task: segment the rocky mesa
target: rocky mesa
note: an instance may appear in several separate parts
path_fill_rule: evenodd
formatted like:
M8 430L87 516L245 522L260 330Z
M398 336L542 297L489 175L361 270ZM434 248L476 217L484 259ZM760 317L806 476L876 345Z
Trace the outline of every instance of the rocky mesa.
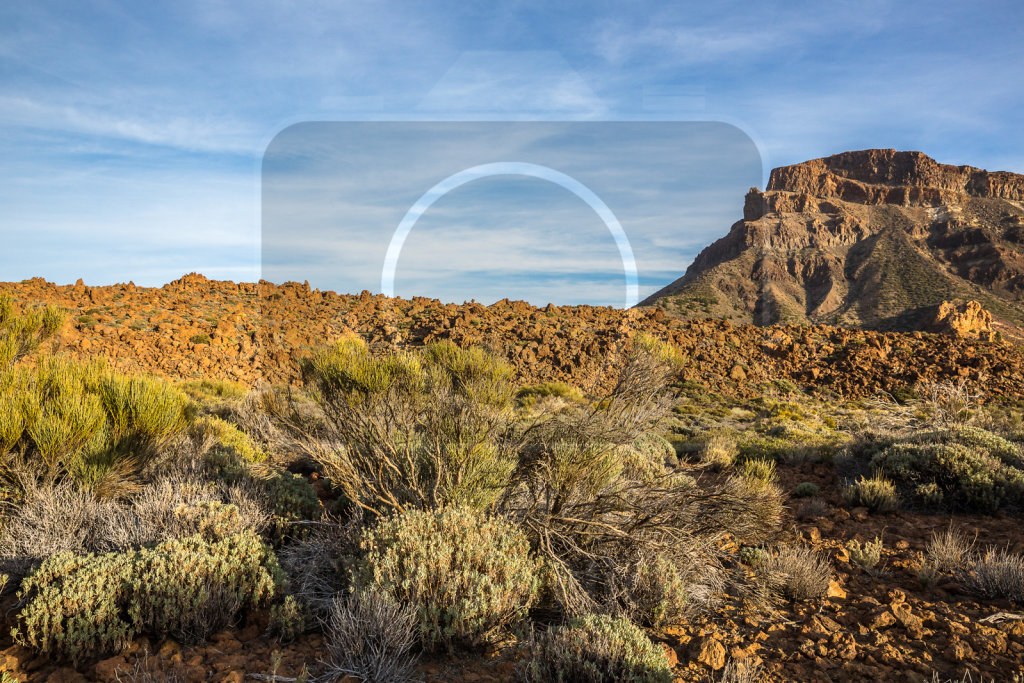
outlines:
M1020 336L1024 315L1024 175L942 164L921 153L876 149L843 153L772 170L766 191L751 189L746 197L742 218L721 238L700 253L682 277L642 302L681 317L712 316L759 324L812 322L888 330L930 329L945 302L973 300L992 313L991 330L1010 336Z

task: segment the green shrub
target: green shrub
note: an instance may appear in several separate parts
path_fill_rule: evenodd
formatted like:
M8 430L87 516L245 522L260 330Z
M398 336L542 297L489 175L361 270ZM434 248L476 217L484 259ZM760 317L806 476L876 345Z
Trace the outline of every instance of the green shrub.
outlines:
M295 522L319 520L323 510L318 497L309 480L299 474L285 471L277 471L269 478L261 482L266 492L267 499L273 504L271 524L271 533L278 540L288 537L296 538L304 534L310 527L294 524Z
M871 460L871 465L895 482L907 495L928 506L941 506L970 511L992 512L1008 504L1019 505L1024 503L1024 454L1018 445L988 431L969 427L953 427L909 436L882 444Z
M561 382L548 382L524 386L518 389L516 393L516 399L518 404L523 407L531 407L543 399L550 398L563 399L570 402L582 402L584 398L582 391L575 387Z
M862 567L869 569L873 568L877 565L881 558L881 551L883 547L883 543L881 539L877 537L872 541L868 541L863 544L855 539L848 541L846 545L848 551L853 562Z
M364 554L357 572L357 588L375 590L415 609L423 642L428 647L481 644L490 641L504 629L522 618L536 597L539 587L539 563L531 556L528 541L517 528L500 518L489 518L467 507L447 507L431 511L412 511L386 518L364 534L361 544Z
M205 333L199 333L201 334L196 334L190 337L189 340L192 344L197 345L208 345L211 343L211 339L209 335Z
M191 417L191 403L185 395L164 381L147 377L132 377L108 370L102 362L79 363L64 359L43 357L34 368L18 366L0 374L0 476L7 478L28 477L47 482L67 474L101 493L119 494L124 492L123 481L138 472L168 439L182 431Z
M844 498L850 505L867 507L870 511L881 512L891 512L899 506L899 497L895 485L890 481L877 473L870 478L862 477L844 487L842 493Z
M197 642L229 624L238 611L266 603L279 588L282 577L272 551L254 534L249 532L210 542L200 536L166 541L150 549L142 549L129 553L90 554L79 556L64 552L51 556L23 581L18 597L23 606L16 616L15 641L44 655L70 659L75 662L123 650L140 632L172 637L185 642Z
M773 483L777 477L775 461L767 458L751 458L743 461L741 468L741 472L743 476L752 481L764 483Z
M521 679L530 683L558 682L563 683L669 683L672 679L672 673L662 648L654 643L637 627L627 620L603 615L589 615L571 621L566 625L536 639L531 645L529 655L518 667Z
M813 483L809 482L802 482L795 488L795 494L797 497L804 498L815 496L819 493L819 487Z
M3 293L0 297L0 372L4 371L25 356L38 348L42 342L52 337L64 325L66 314L58 308L49 306L44 309L17 313L11 296Z
M267 455L253 440L250 436L233 424L221 418L209 415L204 415L194 421L191 427L194 434L210 437L215 440L215 446L229 450L249 463L261 463L267 459Z
M268 630L284 642L294 640L306 631L309 625L306 613L299 601L292 594L273 604L270 609Z

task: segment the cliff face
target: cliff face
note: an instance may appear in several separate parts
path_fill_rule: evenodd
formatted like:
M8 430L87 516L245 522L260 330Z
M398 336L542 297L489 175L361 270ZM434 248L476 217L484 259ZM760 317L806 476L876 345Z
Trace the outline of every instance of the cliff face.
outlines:
M845 153L773 170L766 191L752 189L745 199L743 217L725 236L704 250L680 279L643 301L684 317L713 315L762 324L809 321L890 329L923 329L944 300L975 300L994 314L993 329L1016 335L1024 324L1024 175L941 164L918 152L868 150Z

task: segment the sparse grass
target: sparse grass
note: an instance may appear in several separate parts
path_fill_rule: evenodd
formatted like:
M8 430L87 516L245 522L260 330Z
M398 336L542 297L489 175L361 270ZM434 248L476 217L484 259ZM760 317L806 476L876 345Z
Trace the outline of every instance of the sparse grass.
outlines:
M1018 603L1024 603L1024 557L1005 549L995 550L989 549L972 564L969 571L963 570L958 572L959 579L968 589L986 598L1008 600Z

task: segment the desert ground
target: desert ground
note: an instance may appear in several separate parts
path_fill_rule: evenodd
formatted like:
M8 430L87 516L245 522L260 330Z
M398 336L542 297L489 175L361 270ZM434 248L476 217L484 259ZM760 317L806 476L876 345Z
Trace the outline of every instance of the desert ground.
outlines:
M1024 448L1022 348L1009 341L924 332L879 332L812 324L759 326L716 319L678 319L657 308L532 307L522 302L459 305L314 291L307 284L235 284L191 274L163 287L55 285L40 279L0 285L0 436L4 505L0 533L5 627L0 652L5 681L277 680L654 681L1020 680L1024 658Z

